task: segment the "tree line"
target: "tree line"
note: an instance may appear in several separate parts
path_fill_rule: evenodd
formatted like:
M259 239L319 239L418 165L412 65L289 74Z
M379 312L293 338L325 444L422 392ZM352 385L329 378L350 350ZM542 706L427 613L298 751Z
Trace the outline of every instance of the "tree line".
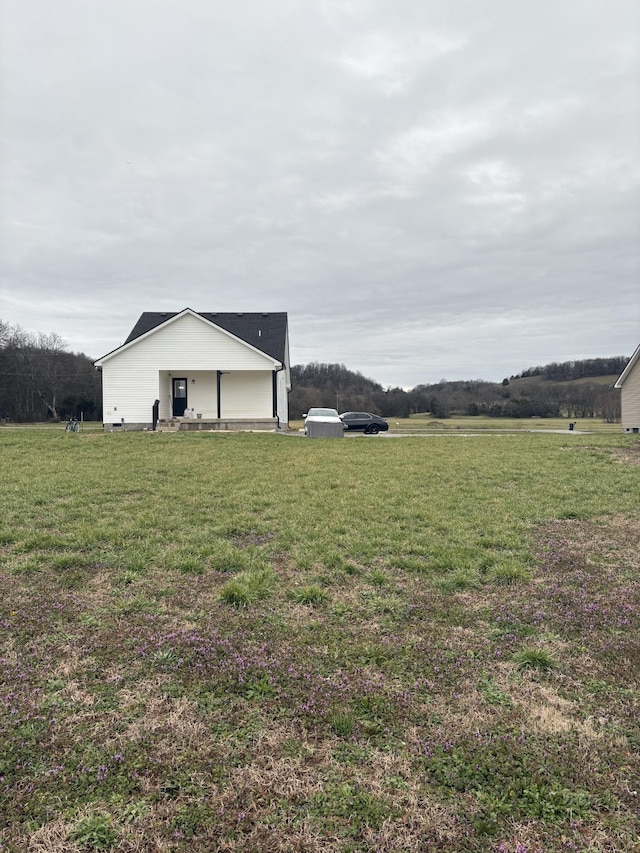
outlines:
M65 342L58 334L32 333L0 320L0 416L4 421L23 422L36 422L48 419L59 420L73 416L87 420L102 420L101 375L94 369L92 360L84 354L69 352Z
M313 363L293 366L291 370L293 389L288 400L291 420L299 419L310 407L323 406L335 408L339 411L370 411L383 416L403 418L424 413L439 421L455 415L480 415L509 418L554 417L581 418L600 418L608 422L620 420L620 393L607 382L587 380L621 374L629 358L621 356L609 359L591 359L584 362L569 362L564 365L553 364L528 370L497 383L482 380L462 381L443 381L433 384L422 384L408 390L397 387L387 388L357 372L350 371L342 364ZM556 379L557 374L568 375L573 374L571 379Z
M291 367L292 389L289 399L290 418L298 419L312 406L327 406L343 411L370 411L385 417L405 418L417 414L427 414L438 421L456 415L483 415L493 417L536 417L601 418L611 423L620 419L620 394L607 383L594 381L597 377L621 375L629 357L616 356L532 367L495 384L483 380L451 381L419 385L409 390L398 387L386 387L340 364L314 362ZM94 369L92 360L84 354L69 352L63 339L56 334L31 333L0 320L0 418L17 422L67 419L72 416L89 420L102 420L101 374Z
M629 359L624 356L615 356L608 358L597 358L559 363L553 362L545 366L540 366L529 368L510 378L513 379L541 376L545 379L553 381L567 381L611 375L619 376L623 371Z

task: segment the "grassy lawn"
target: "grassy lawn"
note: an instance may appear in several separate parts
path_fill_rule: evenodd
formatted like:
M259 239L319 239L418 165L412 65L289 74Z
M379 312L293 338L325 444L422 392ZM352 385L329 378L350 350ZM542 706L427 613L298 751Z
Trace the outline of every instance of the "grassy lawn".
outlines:
M429 415L418 415L407 418L387 417L390 433L436 433L452 431L541 431L556 430L569 431L569 423L573 423L575 431L583 431L619 435L621 431L620 423L608 423L596 418L569 419L565 418L493 418L481 416L458 416L440 420L434 419ZM290 422L290 429L295 431L304 428L303 420Z
M559 430L568 431L570 422L574 424L575 430L593 432L619 434L621 430L620 423L608 423L598 418L493 418L482 416L468 416L452 417L439 421L432 419L430 415L425 416L417 415L407 419L399 419L399 426L415 429L420 427L432 429L477 430L515 430L520 431L535 430ZM389 418L390 425L395 427L397 419Z
M617 432L589 435L512 433L331 441L270 434L64 432L60 430L0 430L3 483L0 523L0 797L0 851L290 851L544 853L551 851L637 851L640 796L638 699L640 596L640 442Z

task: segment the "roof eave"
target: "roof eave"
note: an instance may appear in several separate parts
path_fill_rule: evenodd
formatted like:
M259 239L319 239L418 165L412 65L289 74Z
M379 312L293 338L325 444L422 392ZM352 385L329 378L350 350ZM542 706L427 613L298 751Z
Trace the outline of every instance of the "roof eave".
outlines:
M640 358L640 344L634 352L621 375L613 386L616 389L620 389L635 365Z

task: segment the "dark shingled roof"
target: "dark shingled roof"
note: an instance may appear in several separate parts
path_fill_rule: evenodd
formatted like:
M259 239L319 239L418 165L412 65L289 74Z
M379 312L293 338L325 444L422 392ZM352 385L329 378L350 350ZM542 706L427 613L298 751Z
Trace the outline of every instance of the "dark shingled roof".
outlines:
M287 312L265 313L215 313L193 312L284 364L285 359L287 324ZM125 342L127 344L183 312L144 312L139 319Z

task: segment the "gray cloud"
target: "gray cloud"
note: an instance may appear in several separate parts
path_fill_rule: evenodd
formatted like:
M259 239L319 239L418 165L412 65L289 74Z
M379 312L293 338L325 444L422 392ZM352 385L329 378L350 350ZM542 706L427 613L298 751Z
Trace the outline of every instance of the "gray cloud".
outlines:
M78 0L5 0L2 11L0 153L1 318L27 328L59 332L73 348L97 357L122 342L142 310L288 310L293 361L340 361L386 384L410 385L456 377L495 378L546 361L630 353L640 340L639 262L640 14L633 0L539 0L535 3L465 0L444 4L423 0L308 0L274 0L268 4L214 4L201 0L113 0L108 4Z

